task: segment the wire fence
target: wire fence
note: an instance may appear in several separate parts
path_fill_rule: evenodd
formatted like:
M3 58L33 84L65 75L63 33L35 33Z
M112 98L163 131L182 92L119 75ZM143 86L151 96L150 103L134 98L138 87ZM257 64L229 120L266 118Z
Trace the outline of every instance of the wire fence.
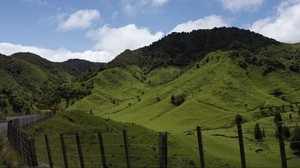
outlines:
M7 126L7 134L8 140L10 143L23 159L27 165L33 167L38 166L36 151L35 143L35 139L29 136L21 130L21 128L31 123L47 119L53 115L52 112L51 112L39 115L23 116L22 118L18 118L14 119L8 121Z
M287 168L287 161L294 163L288 168L300 166L299 157L290 155L286 155L282 125L261 127L267 136L260 141L256 141L253 137L254 128L249 126L233 128L233 127L221 132L217 130L203 131L198 127L193 131L187 133L177 132L129 132L125 129L121 131L112 130L100 131L93 133L83 132L45 135L36 137L32 140L18 128L12 131L11 126L15 126L19 125L12 122L9 131L14 134L8 134L11 143L29 165L39 165L45 167L54 167L77 168L75 167L88 168L100 167L107 168L169 168L192 168L199 167L203 168L218 167L239 167L246 168L275 167L258 163L268 158L263 155L267 152L275 153L273 158L270 158L272 162L276 163L277 167ZM255 152L258 156L257 165L246 156L251 151ZM232 165L226 163L228 160L237 162ZM182 141L177 140L178 137L184 137ZM267 138L268 144L263 142ZM295 126L289 126L292 130ZM277 132L279 138L275 138ZM215 156L207 155L213 153ZM217 145L225 145L221 147Z

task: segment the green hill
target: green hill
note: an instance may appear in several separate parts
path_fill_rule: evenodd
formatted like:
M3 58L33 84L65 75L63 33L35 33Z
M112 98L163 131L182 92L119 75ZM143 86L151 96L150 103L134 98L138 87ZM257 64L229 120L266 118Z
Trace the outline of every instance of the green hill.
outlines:
M91 95L75 103L70 109L80 109L86 111L93 110L96 115L120 121L134 122L156 130L166 129L169 130L191 130L199 123L206 128L218 128L231 126L233 123L232 118L238 113L245 113L252 121L265 116L265 112L270 108L286 106L288 110L290 105L294 106L297 110L300 96L295 93L299 93L300 79L300 74L296 71L291 70L291 65L294 65L298 58L298 45L292 45L280 44L282 45L271 46L262 49L258 52L240 51L233 50L212 52L208 54L201 60L188 67L190 68L167 65L157 68L146 74L137 66L118 67L105 70L101 72L95 77L90 79L95 85ZM177 96L184 95L185 99L184 103L178 106L171 103L171 95ZM276 53L276 57L269 57L269 55Z
M10 56L0 55L0 72L1 76L0 85L0 109L1 111L10 115L14 115L14 113L34 113L39 111L39 109L54 109L58 108L59 104L70 104L79 99L89 94L92 87L92 83L87 83L86 80L95 74L102 66L102 64L79 60L73 61L69 61L62 63L54 63L40 57L40 56L30 53L17 53ZM69 67L74 67L73 69ZM65 102L67 103L60 103Z
M273 120L275 112L280 112L286 125L291 127L300 121L300 44L284 44L249 31L235 28L216 28L211 30L199 30L188 33L173 33L146 47L132 51L126 50L107 64L97 64L76 60L72 60L62 63L52 63L33 54L23 53L9 57L1 55L0 74L6 80L1 80L1 105L7 104L6 109L22 110L25 104L29 102L38 108L42 105L57 105L57 109L66 110L53 118L38 125L29 128L28 132L40 137L45 133L58 137L57 132L72 133L77 130L90 135L97 129L106 129L105 121L109 121L111 125L119 129L126 127L142 136L139 142L144 142L148 146L137 151L152 150L149 154L153 155L152 145L156 143L140 132L147 132L151 138L159 131L169 131L171 138L170 156L172 165L187 167L194 167L199 165L197 155L197 140L195 134L196 125L203 128L203 137L205 144L205 153L209 167L239 167L240 165L234 118L239 113L244 119L245 150L249 167L276 167L280 166L278 143L274 135L275 129ZM263 142L257 142L253 136L253 128L257 122L266 130L266 137ZM299 160L288 147L286 142L286 147L289 167L297 167ZM134 161L138 164L143 163L147 160L147 165L157 161L152 157L148 160L140 158ZM88 137L85 142L96 143L95 137ZM114 162L116 154L112 153L110 162ZM86 153L95 153L94 149L87 149Z

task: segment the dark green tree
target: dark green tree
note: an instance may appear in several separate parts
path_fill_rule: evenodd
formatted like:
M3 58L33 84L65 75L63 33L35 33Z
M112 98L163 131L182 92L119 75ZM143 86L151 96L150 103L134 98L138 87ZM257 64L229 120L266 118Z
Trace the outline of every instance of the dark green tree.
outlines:
M290 131L288 127L284 126L283 129L283 133L284 139L289 139L291 136Z
M262 141L262 132L258 123L256 123L254 130L254 136L257 141Z
M290 140L290 148L294 151L300 152L300 127L298 126L296 126L294 130L294 132Z
M278 112L276 112L274 118L274 123L276 124L280 121L282 121L282 118L280 113Z

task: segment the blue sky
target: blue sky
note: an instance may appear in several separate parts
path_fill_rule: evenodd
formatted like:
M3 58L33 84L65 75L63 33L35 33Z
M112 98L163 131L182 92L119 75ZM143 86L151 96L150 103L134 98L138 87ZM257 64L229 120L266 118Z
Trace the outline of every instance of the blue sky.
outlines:
M98 62L107 62L111 60L120 53L126 49L136 49L150 44L158 40L172 32L188 32L197 29L207 29L224 26L232 26L251 30L282 42L294 43L300 41L300 0L188 0L2 0L0 7L0 53L10 55L16 52L33 52L49 60L58 62L73 58L78 58Z

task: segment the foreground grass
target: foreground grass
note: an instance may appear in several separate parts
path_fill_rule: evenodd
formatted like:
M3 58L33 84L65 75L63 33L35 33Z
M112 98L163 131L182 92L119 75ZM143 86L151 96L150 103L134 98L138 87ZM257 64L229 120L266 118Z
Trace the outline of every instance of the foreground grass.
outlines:
M36 137L38 160L40 165L48 163L44 134L48 134L55 167L63 167L63 159L59 137L60 132L64 134L66 143L69 163L70 167L76 167L80 166L74 132L79 132L81 140L86 167L100 167L101 161L97 136L97 131L102 129L107 162L110 167L125 167L126 163L123 141L122 129L127 129L129 138L132 166L137 167L156 167L158 164L158 133L135 124L131 123L122 123L100 118L93 115L81 112L72 111L60 113L53 117L45 121L30 126L25 130L31 135ZM205 151L205 160L208 167L240 167L239 149L237 135L235 127L231 127L225 129L203 130L203 140ZM248 167L280 167L280 160L279 145L276 138L272 136L274 132L274 127L264 127L267 135L263 142L256 142L253 138L253 130L251 122L244 125L244 140L245 144L246 160ZM200 167L196 132L192 130L187 132L182 132L170 131L168 138L168 159L170 167ZM297 168L300 162L299 158L294 158L295 156L288 146L288 142L285 142L289 168ZM269 123L267 118L259 122L264 123Z

